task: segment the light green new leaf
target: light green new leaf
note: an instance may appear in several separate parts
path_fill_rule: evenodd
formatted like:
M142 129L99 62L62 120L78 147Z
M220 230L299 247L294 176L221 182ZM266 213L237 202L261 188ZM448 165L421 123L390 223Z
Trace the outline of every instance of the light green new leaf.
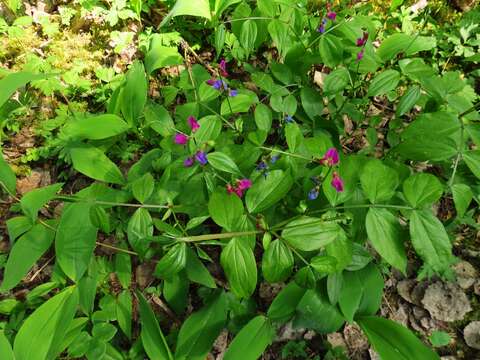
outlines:
M368 91L367 96L376 96L383 95L392 90L396 88L400 80L400 73L395 70L386 70L376 76L373 80L369 87Z
M246 20L242 25L241 29L240 38L240 43L243 48L247 51L247 56L254 50L256 38L257 38L257 26L255 21L253 20Z
M224 360L254 360L258 359L273 340L275 335L275 331L269 319L261 315L254 318L247 323L236 336L230 344L224 356Z
M227 305L226 296L221 292L213 301L205 306L200 310L192 314L188 318L183 324L178 335L177 348L175 354L175 360L204 360L211 349L214 342L226 324L227 316Z
M272 170L265 178L263 176L256 180L251 189L248 190L245 200L247 208L250 213L257 213L267 209L275 204L287 194L293 184L293 180L290 174L280 170Z
M154 229L153 228L152 219L150 213L144 208L138 208L134 213L130 219L127 228L127 233L128 241L132 248L137 252L143 256L147 249L150 241L149 237L150 238L153 234Z
M92 224L90 220L90 204L80 202L67 205L64 209L57 230L55 241L55 252L57 261L64 272L69 278L76 282L82 277L88 266L94 249L97 235L97 230Z
M255 258L253 251L246 243L239 238L232 238L226 247L222 250L221 257L221 264L224 270L230 285L231 290L238 298L247 298L251 296L256 288L257 278L257 270Z
M155 103L149 102L145 107L144 112L146 125L153 129L157 133L165 137L173 135L175 131L175 125L168 111L164 107L160 105Z
M132 184L132 191L134 196L136 200L143 204L152 194L154 189L155 184L153 176L149 173L145 173L143 176L135 180Z
M83 118L73 121L73 120L68 123L63 130L64 134L69 137L93 140L101 140L121 134L131 127L118 116L113 114L103 114L91 117Z
M32 267L51 245L56 232L41 224L38 224L33 226L30 230L20 237L14 244L10 252L4 271L3 283L0 288L3 292L9 290L17 285L24 277Z
M223 116L225 116L237 113L244 113L250 110L251 106L259 102L258 98L256 94L248 90L244 90L234 97L230 97L222 101L220 114Z
M343 59L343 54L344 48L342 42L340 38L331 34L325 34L321 35L321 39L319 45L320 55L325 64L329 67L332 68L341 63Z
M402 235L401 228L397 218L392 213L386 209L370 208L366 217L366 228L369 239L376 251L391 265L405 274L407 261L404 245L401 237Z
M413 246L418 255L433 269L439 271L448 266L452 259L452 246L445 229L442 223L434 215L430 210L415 210L411 212L410 221L410 235Z
M125 84L121 92L120 107L122 113L127 122L131 126L136 126L138 117L143 113L147 98L148 83L143 63L139 61L135 61L131 66L125 76L126 80Z
M405 180L403 184L403 190L406 200L414 207L421 207L430 205L439 200L443 192L443 188L438 178L431 174L423 173L418 173Z
M81 173L93 179L116 184L123 184L125 181L121 172L117 166L99 149L87 144L78 144L74 147L70 148L70 154L74 168Z
M14 345L15 360L39 360L56 359L59 354L62 350L62 342L72 321L75 314L78 303L78 292L75 287L69 287L48 300L35 310L23 323L15 338Z
M406 51L406 55L411 55L420 51L426 51L436 47L436 39L432 37L414 35L410 35L403 33L395 33L383 41L377 52L379 56L384 62L393 59L398 54Z
M161 360L172 360L174 359L164 336L159 326L158 322L154 313L147 301L141 293L137 291L137 295L139 302L139 308L141 327L141 340L145 351L150 359Z
M28 72L15 72L17 73L12 73L6 76L0 80L0 107L2 107L15 92L19 88L25 85L31 81L42 79L46 77L46 75L40 74L35 74Z
M368 162L364 167L360 177L361 184L364 192L369 200L373 203L383 202L389 200L394 194L399 182L398 174L395 170L383 164L381 160L373 159Z
M285 125L285 135L288 147L291 152L294 153L302 143L304 139L303 135L298 124L294 123L290 123Z
M468 151L463 154L463 158L468 167L476 177L480 179L480 150L472 150Z
M164 46L162 39L154 35L158 34L153 34L149 50L148 51L145 56L145 67L148 74L150 74L157 69L164 67L178 65L182 65L184 60L181 55L180 55L176 46Z
M186 15L199 17L203 17L209 20L211 19L209 0L194 0L196 1L188 0L177 0L173 8L172 9L163 20L160 25L160 27L164 25L170 18L178 16Z
M214 6L215 12L215 16L216 18L220 18L221 14L230 6L240 2L242 0L215 0L215 8Z
M11 346L8 340L4 334L4 330L0 330L0 354L2 354L4 360L15 360L14 354Z
M334 241L339 237L345 235L343 230L336 222L329 222L319 218L303 216L288 223L282 232L282 238L290 244L294 248L305 251L310 251L317 250L325 246Z
M238 176L242 176L241 172L235 162L229 156L222 152L217 151L208 154L207 159L208 157L208 163L217 170L226 172Z
M130 339L131 337L132 310L132 297L129 290L123 290L118 296L116 304L116 312L117 320L119 324L120 328L126 336Z
M373 346L375 350L380 356L382 360L408 360L412 359L433 360L439 360L440 358L436 353L424 344L409 330L405 327L391 320L379 317L371 316L357 318L356 320Z
M242 202L238 196L234 194L229 194L223 189L221 189L211 195L208 205L209 214L215 222L220 226L228 230L231 230L236 222L237 222L242 215L244 211Z
M254 115L255 122L258 129L266 132L270 131L272 124L272 113L269 107L261 103L256 106L255 110Z
M35 189L30 191L23 196L20 201L21 208L25 215L29 217L33 224L36 220L39 210L47 203L55 197L56 193L60 190L64 183L57 183L44 187Z

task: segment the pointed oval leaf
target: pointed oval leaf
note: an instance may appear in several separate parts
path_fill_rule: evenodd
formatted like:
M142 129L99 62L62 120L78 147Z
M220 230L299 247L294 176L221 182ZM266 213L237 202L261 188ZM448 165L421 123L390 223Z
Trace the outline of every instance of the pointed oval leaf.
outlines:
M290 174L280 170L273 170L265 177L260 177L253 185L251 189L247 192L245 201L247 208L250 213L257 213L267 209L275 204L287 194L293 184L293 180Z

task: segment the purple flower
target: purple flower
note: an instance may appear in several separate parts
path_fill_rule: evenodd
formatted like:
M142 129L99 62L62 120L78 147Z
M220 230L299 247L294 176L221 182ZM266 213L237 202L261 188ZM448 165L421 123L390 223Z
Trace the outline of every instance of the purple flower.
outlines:
M333 176L331 183L332 187L334 187L337 192L343 192L344 188L344 184L342 179L341 179L336 171L335 173L334 171Z
M219 72L221 76L226 77L228 76L228 73L226 69L226 64L225 59L222 59L219 64Z
M310 200L314 200L318 198L319 194L319 188L317 187L313 187L308 193L308 199Z
M293 123L294 121L292 116L290 115L286 115L284 119L286 123Z
M356 45L359 47L361 47L365 45L368 39L368 34L367 32L363 32L363 36L362 37L357 39L356 41Z
M329 148L326 152L324 156L320 161L320 163L330 166L337 165L339 162L339 155L336 149L334 148Z
M317 32L322 33L322 35L325 31L325 25L323 24L321 25L317 28Z
M197 120L193 116L189 116L187 120L188 124L190 127L192 131L192 133L196 132L200 127L200 126Z
M275 164L278 160L280 157L280 155L273 155L271 158L270 162L271 164Z
M326 17L333 21L335 21L337 15L336 12L331 11L333 12L328 12L326 16L328 16Z
M245 178L238 181L237 184L238 189L244 190L249 189L252 185L252 181L249 179Z
M174 140L175 144L181 145L185 145L188 141L189 137L187 135L180 133L178 133L174 135Z
M238 95L238 91L235 89L230 89L229 91L229 95L230 97L234 97Z
M187 167L191 167L194 163L194 158L192 157L187 157L184 161L184 166Z
M265 161L261 161L257 166L256 168L259 172L260 171L267 169L268 166L267 165Z
M357 61L361 61L363 59L364 55L364 50L362 49L357 55Z
M195 155L195 159L202 165L206 165L208 162L206 153L202 151L198 151Z

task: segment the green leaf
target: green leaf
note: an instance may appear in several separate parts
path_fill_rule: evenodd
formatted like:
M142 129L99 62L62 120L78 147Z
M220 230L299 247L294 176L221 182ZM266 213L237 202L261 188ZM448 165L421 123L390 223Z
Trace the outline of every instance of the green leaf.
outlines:
M150 213L144 208L138 208L130 219L128 224L127 231L128 242L134 250L142 255L144 255L147 249L154 230Z
M92 205L90 209L90 218L91 222L95 227L104 232L108 234L112 231L112 226L110 222L110 218L109 216L103 207L96 205Z
M57 261L65 274L71 279L76 282L82 277L88 266L94 249L97 235L97 229L91 224L89 212L91 205L87 203L80 202L67 205L64 209L57 229L55 241L55 252Z
M382 275L375 265L371 264L361 270L352 272L348 271L343 272L344 287L343 285L339 296L339 306L346 319L351 323L356 315L374 315L380 308L382 299L384 283Z
M173 309L176 314L182 314L185 310L188 304L189 286L189 282L183 271L174 275L164 281L163 286L163 295L169 306Z
M162 106L155 103L149 102L145 107L144 112L146 125L153 129L154 131L163 136L166 137L173 135L175 131L175 125L171 117L169 112Z
M209 213L213 220L220 226L230 231L234 225L242 215L244 211L242 202L239 197L234 194L227 194L225 190L221 188L221 190L214 192L211 196L209 201L208 206Z
M224 270L230 285L231 290L238 298L247 298L251 296L256 288L257 278L257 270L255 258L253 251L250 247L238 238L232 238L226 247L222 250L221 257L221 264Z
M409 177L403 184L403 194L412 207L424 207L425 205L429 206L439 200L443 193L443 187L438 178L433 175L425 173L418 173Z
M393 321L383 318L372 316L368 316L355 319L366 335L376 351L382 359L395 360L407 360L411 359L434 360L438 360L441 358L425 345L409 330L403 326Z
M14 172L8 164L4 159L2 154L0 152L0 188L3 192L5 186L7 192L11 195L15 195L16 193L16 176Z
M282 57L285 55L290 45L289 36L289 32L290 30L287 24L284 23L277 19L272 19L268 24L268 31L274 43Z
M229 156L222 152L217 151L208 154L208 161L211 166L218 170L233 174L233 175L242 176L242 175L238 167L235 163Z
M310 261L310 266L314 269L320 274L330 274L335 272L337 267L337 261L334 257L326 255L320 255L313 257Z
M248 90L244 90L234 97L229 97L222 101L220 114L224 116L230 115L236 113L244 113L249 111L251 106L258 103L258 98L256 94Z
M371 83L368 90L367 96L376 96L383 95L390 91L395 89L398 84L400 80L400 73L395 70L385 70L376 76Z
M15 360L14 354L11 346L8 340L4 334L4 330L0 330L0 353L1 353L4 360Z
M323 101L322 97L318 91L309 87L302 87L300 95L302 105L305 111L309 118L313 120L316 117L321 115L323 111Z
M465 152L463 155L463 159L467 165L468 167L476 177L480 179L480 150L472 150Z
M293 180L290 174L280 170L273 170L265 177L260 177L256 180L251 189L248 190L245 200L248 211L254 214L267 209L275 204L287 194L293 184Z
M130 339L132 334L131 333L132 311L132 297L129 290L123 290L118 296L116 306L116 315L118 323L120 328L126 336Z
M130 126L118 116L113 114L104 114L100 115L94 116L88 118L74 119L67 124L62 131L67 137L94 140L101 140L121 134L130 128Z
M4 271L3 281L1 287L1 291L6 291L11 289L17 285L24 277L32 267L51 245L56 232L41 224L38 224L33 226L30 230L20 237L14 244L10 251L9 256Z
M269 107L261 103L256 106L254 114L255 122L258 129L267 132L269 132L271 128L272 124L272 113Z
M282 232L282 237L288 244L297 249L305 251L310 251L317 250L336 240L338 237L343 235L343 230L336 222L329 222L319 218L303 216L288 223Z
M179 272L185 267L186 263L186 245L183 241L182 243L178 243L171 247L168 251L157 264L155 270L155 274L156 276L164 279L168 279L175 275Z
M360 177L361 184L364 192L370 202L375 203L383 202L389 200L394 194L399 182L398 174L395 170L383 164L381 160L373 159L368 162L364 167Z
M299 303L305 294L306 289L298 286L295 282L291 282L281 290L274 299L270 306L268 310L267 315L272 320L284 323L288 321L294 314Z
M14 345L15 360L39 360L52 359L56 358L63 349L61 349L61 344L72 321L75 314L78 303L78 293L74 287L69 287L64 290L44 303L33 312L23 323L15 338Z
M294 264L294 258L291 250L278 239L277 239L270 243L263 255L262 262L262 272L265 279L266 280L271 283L280 282L286 280L292 272Z
M275 334L275 330L268 318L260 315L249 321L235 337L229 346L224 356L224 360L256 360L261 356L269 344L273 341Z
M221 14L230 6L234 4L238 3L242 0L215 0L215 8L214 6L215 12L215 16L216 18L220 18Z
M19 88L25 85L31 81L42 79L46 77L46 75L40 74L35 74L28 72L18 72L9 74L0 80L0 107L2 107L15 92Z
M75 147L69 148L73 166L79 172L93 179L121 185L125 182L123 175L117 166L99 149L87 144L77 144Z
M160 25L160 27L164 25L170 18L178 16L186 15L199 17L203 17L209 20L211 19L211 15L210 11L209 0L198 0L194 2L190 0L177 0L173 8L163 20Z
M396 116L399 117L411 110L420 98L421 96L421 90L419 86L411 86L405 93L401 98L398 104L396 111Z
M198 311L189 316L187 320L183 323L178 336L177 347L175 354L175 360L204 360L211 349L214 342L226 324L227 316L227 304L225 295L221 292L213 301Z
M257 26L255 20L245 20L242 25L240 35L240 42L241 46L245 49L247 53L247 57L253 51L255 47L255 43L257 36Z
M154 36L158 34L153 34L149 49L145 56L145 67L148 74L150 74L154 71L160 68L171 66L179 65L183 64L184 59L179 53L176 46L165 46L163 37L158 36Z
M458 217L463 217L469 206L473 198L473 193L471 189L468 185L462 184L454 184L452 187L453 198Z
M404 33L397 33L390 36L382 42L381 46L377 49L377 54L384 62L393 59L398 54L402 52L406 52L406 55L411 55L418 52L433 49L436 47L436 41L434 37L430 37L414 35L408 35Z
M117 331L116 327L113 325L105 322L95 323L92 329L92 336L96 339L102 342L107 342L111 340L115 335Z
M329 333L337 331L344 324L344 318L335 306L331 305L327 297L321 292L314 290L307 290L297 307L297 315L294 321L294 327L300 326L312 329L321 334Z
M195 253L190 247L187 247L186 254L187 258L186 269L187 276L189 280L198 284L211 288L216 288L216 284L214 279L208 270Z
M429 338L431 343L434 347L440 347L448 345L452 339L449 334L443 331L434 330L430 336Z
M295 96L291 95L286 96L283 101L283 112L284 112L288 115L292 116L295 115L297 108L298 105Z
M138 117L142 114L146 103L147 97L148 83L143 63L139 61L135 61L130 67L125 76L126 82L121 94L120 108L123 115L129 125L132 126L136 125Z
M153 176L148 172L141 177L135 180L132 184L132 191L134 196L136 200L143 204L152 195L155 185Z
M328 67L333 68L339 64L343 61L343 53L344 49L342 44L341 39L331 34L325 34L321 36L319 47L320 51L320 55L323 61Z
M325 95L329 96L330 95L334 95L339 93L347 87L350 78L348 69L340 68L333 71L327 75L324 81L324 88L323 88Z
M220 119L215 115L207 116L199 120L200 128L194 133L194 138L199 146L211 140L216 140L219 135L220 135L222 127L222 123Z
M164 336L160 328L154 313L147 301L141 293L137 291L137 295L139 302L139 308L141 327L141 335L140 335L144 350L150 359L167 360L172 360L174 359Z
M285 135L288 146L290 151L294 154L303 141L304 138L302 133L298 124L294 123L290 123L285 125Z
M391 265L405 274L406 273L407 259L404 246L402 239L402 233L400 225L397 218L392 213L386 209L370 208L366 217L366 228L369 239L375 250Z
M430 210L415 210L411 212L410 221L410 234L412 243L417 253L430 267L436 271L441 271L449 265L452 259L452 246L444 227L442 223L434 216Z
M36 221L39 210L47 203L54 198L56 194L62 187L64 183L57 183L44 187L35 189L30 191L23 196L20 201L21 208L25 215L29 217L32 223Z

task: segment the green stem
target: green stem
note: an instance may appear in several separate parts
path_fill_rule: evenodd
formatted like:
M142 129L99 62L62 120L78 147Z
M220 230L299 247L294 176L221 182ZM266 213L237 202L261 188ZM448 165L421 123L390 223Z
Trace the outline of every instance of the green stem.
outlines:
M261 149L279 153L289 156L299 158L310 162L314 160L314 159L302 156L303 155L300 155L288 152L276 149L262 146L257 147L260 149Z
M242 232L235 232L223 233L211 234L192 236L182 237L178 237L174 238L178 241L187 242L195 242L211 240L225 239L234 237L241 236L255 235L263 233L263 231L246 231Z

